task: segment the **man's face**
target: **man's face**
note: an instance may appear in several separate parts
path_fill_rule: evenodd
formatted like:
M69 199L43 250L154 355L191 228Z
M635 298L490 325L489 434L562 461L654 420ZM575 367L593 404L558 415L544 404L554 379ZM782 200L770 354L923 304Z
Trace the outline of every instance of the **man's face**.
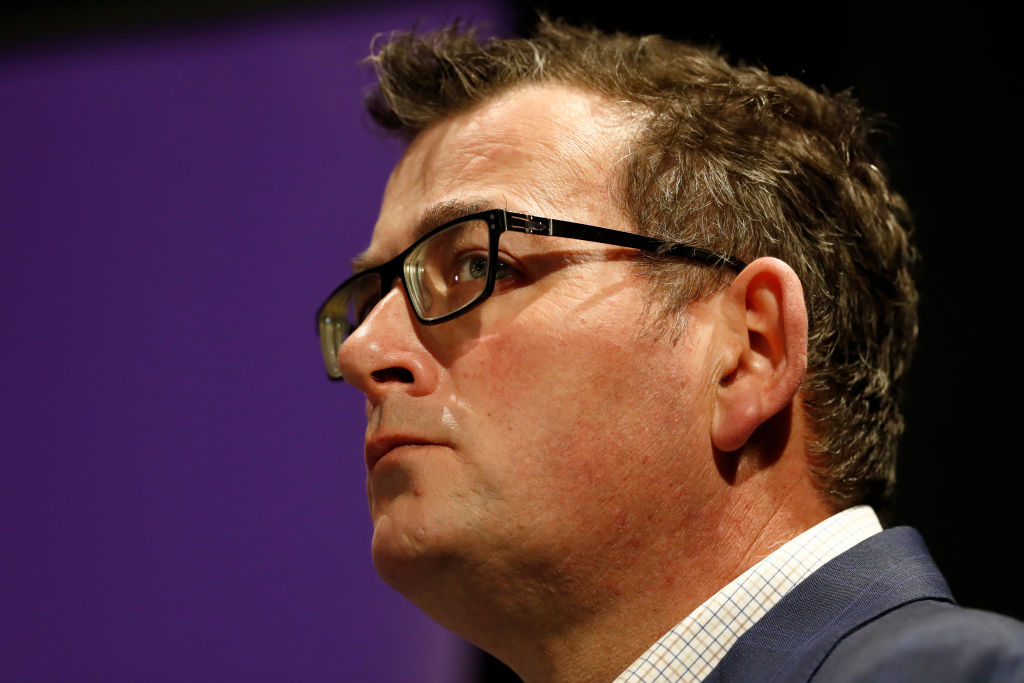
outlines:
M374 529L373 559L383 578L429 611L430 601L451 599L451 591L489 590L498 601L505 590L523 602L522 583L536 579L556 592L564 578L586 576L614 593L619 570L641 548L662 548L702 509L701 479L713 475L713 462L694 454L709 451L707 369L701 307L695 305L682 340L651 334L642 299L643 284L631 266L635 251L591 243L506 233L500 247L510 266L487 302L458 319L432 326L419 325L398 282L342 347L339 358L345 378L367 395L367 486ZM601 97L557 86L536 86L511 92L473 110L439 122L416 138L391 176L366 258L372 265L393 257L416 239L416 227L432 228L463 213L493 207L625 230L630 226L613 199L622 158L630 152L624 136L625 121Z

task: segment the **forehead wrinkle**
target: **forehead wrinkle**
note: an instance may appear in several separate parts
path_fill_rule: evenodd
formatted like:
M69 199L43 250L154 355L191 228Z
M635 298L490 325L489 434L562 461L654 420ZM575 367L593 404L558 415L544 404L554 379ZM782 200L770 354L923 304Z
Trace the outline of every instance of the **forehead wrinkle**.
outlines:
M531 86L511 90L471 111L449 128L438 144L447 145L453 138L458 140L452 167L445 170L452 176L447 180L456 183L483 177L509 163L530 166L530 172L515 179L520 188L553 201L556 207L558 197L564 196L566 181L572 186L607 185L618 173L616 159L622 156L620 149L631 134L624 131L631 122L623 106L609 101L602 95L576 88L566 88L565 110L544 121L544 129L539 131L535 120L511 112L509 105L529 91L547 87ZM530 144L545 139L544 144ZM563 185L558 190L554 184Z
M549 210L550 217L587 222L585 214L592 212L597 200L614 197L622 170L623 148L628 147L634 133L628 109L619 103L610 102L603 96L588 91L569 88L568 93L582 95L581 99L568 98L566 111L544 122L546 142L540 145L521 145L518 139L530 140L538 138L538 132L526 118L505 119L502 126L486 125L477 130L477 146L473 151L476 162L491 162L500 164L506 157L519 164L526 163L530 170L515 179L518 193ZM612 210L602 218L609 223L606 227L632 227L623 206L613 199L607 208ZM470 171L474 164L468 163L465 168ZM524 207L509 207L521 212ZM510 137L508 128L516 134Z
M469 214L480 212L495 207L494 202L483 199L460 200L452 199L437 203L427 208L416 222L411 232L409 243L411 245L426 234L443 224ZM356 273L371 269L388 261L388 257L379 256L373 253L373 247L371 247L355 257L352 262L352 272Z

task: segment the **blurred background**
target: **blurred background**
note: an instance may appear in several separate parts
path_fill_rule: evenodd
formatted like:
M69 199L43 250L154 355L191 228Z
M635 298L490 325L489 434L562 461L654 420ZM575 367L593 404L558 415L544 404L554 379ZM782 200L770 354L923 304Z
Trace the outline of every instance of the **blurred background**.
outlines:
M469 20L505 35L530 29L538 8L574 21L719 45L731 57L835 91L850 88L866 107L886 114L884 149L894 181L914 209L923 259L921 341L911 378L896 521L919 527L962 603L1024 617L1024 598L1017 582L1020 399L1013 284L1018 246L1017 98L1008 21L978 5L911 13L883 4L795 6L678 4L672 12L641 1L602 11L592 3L444 0L355 2L184 1L8 4L0 13L0 611L0 681L401 681L456 682L513 680L499 666L435 625L377 579L371 567L361 445L364 415L358 394L324 379L313 326L316 306L348 273L348 262L367 242L388 172L402 148L373 132L361 109L361 95L373 76L359 64L376 33Z

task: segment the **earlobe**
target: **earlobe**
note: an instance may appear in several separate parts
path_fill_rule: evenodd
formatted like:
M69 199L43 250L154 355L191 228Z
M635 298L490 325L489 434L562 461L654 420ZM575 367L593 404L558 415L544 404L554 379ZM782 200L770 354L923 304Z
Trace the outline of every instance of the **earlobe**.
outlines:
M718 365L720 375L716 392L711 436L716 449L731 453L744 446L759 427L790 404L797 393L806 369L807 343L807 316L801 284L796 274L786 263L774 258L760 258L748 265L721 296L721 314L716 332L716 348L722 352Z

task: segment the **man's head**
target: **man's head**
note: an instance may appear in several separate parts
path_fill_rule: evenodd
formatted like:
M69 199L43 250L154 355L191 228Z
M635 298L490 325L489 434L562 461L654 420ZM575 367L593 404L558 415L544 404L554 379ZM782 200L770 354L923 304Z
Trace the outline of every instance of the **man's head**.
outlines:
M801 389L801 400L810 417L815 438L809 445L823 493L837 509L862 501L884 507L894 485L896 445L904 424L897 404L898 385L907 368L917 334L916 291L910 272L916 255L909 241L910 219L903 199L888 188L879 160L868 142L872 124L848 95L825 96L790 78L773 76L757 68L733 68L713 51L647 36L608 35L544 21L533 38L478 42L471 33L453 29L426 36L397 34L374 54L380 84L367 103L377 122L409 140L439 120L527 84L562 84L602 96L605 107L620 113L618 131L625 138L605 190L635 232L700 246L747 260L773 255L791 265L803 284L810 323L808 370ZM677 334L687 304L723 286L730 273L651 258L645 266L663 334Z
M453 30L425 38L402 36L377 52L382 87L370 105L378 120L411 141L389 181L373 239L356 266L365 270L399 259L405 274L356 305L361 322L336 353L340 374L368 396L367 461L375 562L381 575L434 617L528 673L543 677L568 655L555 649L628 622L637 643L649 642L776 542L808 527L888 477L891 455L870 448L823 486L812 473L814 443L835 444L839 420L861 401L888 411L883 435L899 431L889 385L899 374L893 328L913 336L913 289L905 272L909 255L900 207L869 160L852 104L825 99L788 80L730 67L707 52L650 39L601 36L547 24L535 40L479 44ZM495 243L459 228L437 253L449 255L436 276L430 249L409 245L463 215L503 210L661 238L746 261L741 271L716 258L698 260L606 243L508 231ZM479 306L440 324L423 324L435 297L493 272L495 292ZM432 296L406 291L438 276ZM605 672L614 675L628 650L610 655ZM870 473L861 483L846 485L850 470ZM857 385L870 364L870 387ZM876 445L886 440L878 435L858 439Z

